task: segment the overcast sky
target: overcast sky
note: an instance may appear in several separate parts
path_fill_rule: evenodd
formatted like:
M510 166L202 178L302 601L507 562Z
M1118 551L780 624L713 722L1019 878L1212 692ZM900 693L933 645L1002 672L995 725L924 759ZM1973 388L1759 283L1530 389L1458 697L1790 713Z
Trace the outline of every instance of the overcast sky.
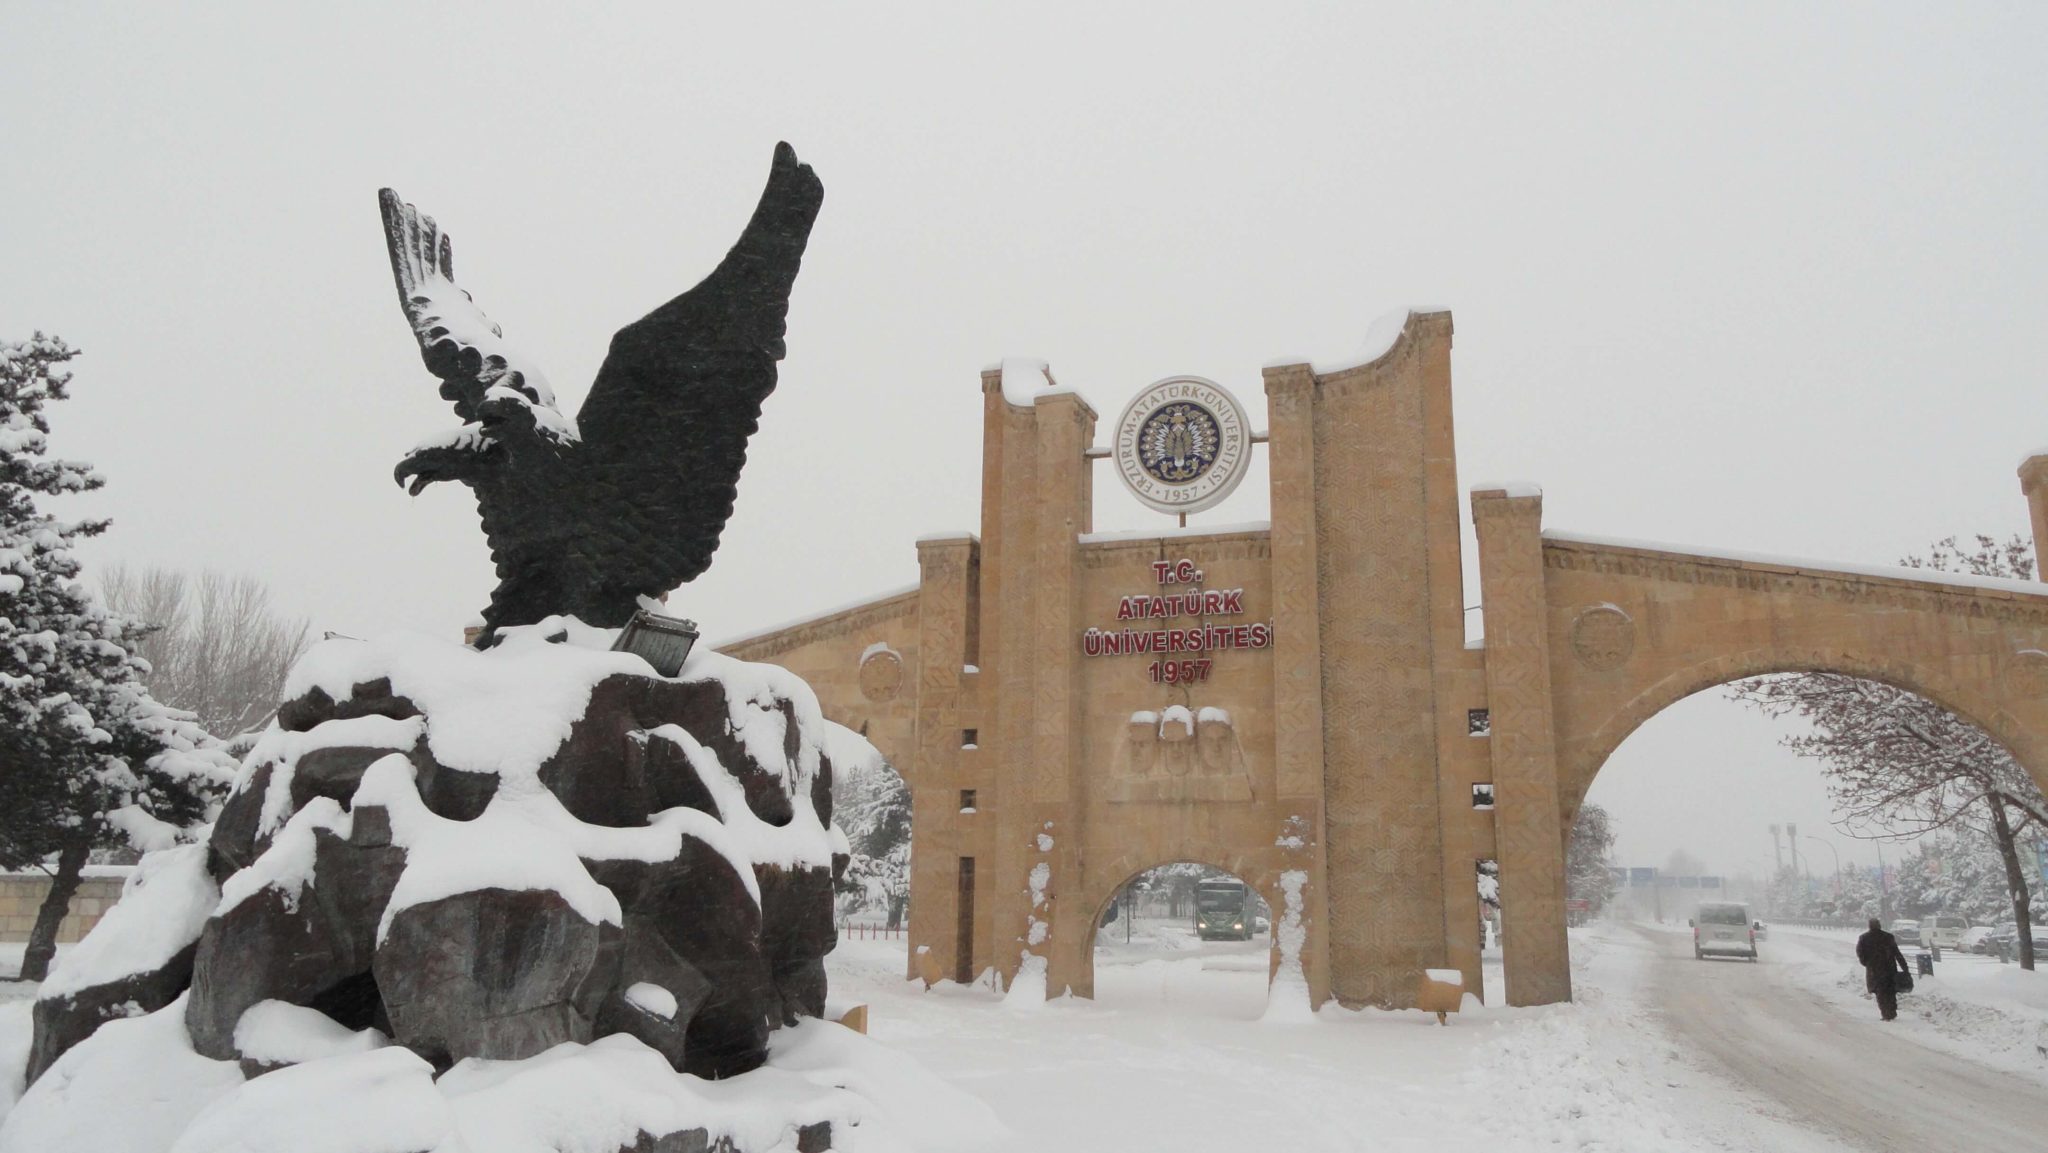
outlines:
M1264 424L1259 365L1283 355L1345 356L1377 315L1410 304L1453 308L1461 477L1541 482L1549 527L1882 564L1951 533L2025 531L2015 463L2048 437L2041 387L2048 355L2048 10L2038 5L1610 7L1115 5L750 6L739 16L605 9L427 15L418 5L236 6L1 4L0 336L55 331L86 351L52 443L102 466L108 489L65 510L116 518L87 559L253 571L320 630L457 632L493 583L469 493L448 484L408 500L389 473L415 440L452 426L396 307L373 194L389 184L453 234L459 280L575 408L614 330L698 280L734 240L760 190L774 141L788 139L828 188L790 311L789 349L715 566L674 603L717 638L914 582L917 534L978 527L979 368L1005 354L1043 357L1108 419L1147 381L1192 372L1233 387ZM1822 830L1828 813L1816 773L1772 748L1777 730L1708 695L1657 718L1620 751L1594 790L1620 817L1626 859L1655 864L1677 843L1728 871L1769 858L1768 820ZM1105 473L1097 484L1099 529L1157 525ZM1211 520L1263 517L1263 468Z

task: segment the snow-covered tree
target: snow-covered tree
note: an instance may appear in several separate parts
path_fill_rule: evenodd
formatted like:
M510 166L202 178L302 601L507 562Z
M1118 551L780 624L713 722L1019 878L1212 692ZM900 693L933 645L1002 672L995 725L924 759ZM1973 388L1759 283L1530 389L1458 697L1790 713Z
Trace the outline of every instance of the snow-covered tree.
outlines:
M1813 726L1808 733L1784 738L1785 746L1821 761L1831 795L1851 832L1874 837L1911 836L1959 826L1988 834L2000 853L2012 913L2020 925L2021 964L2032 969L2031 890L2018 850L2022 833L2048 827L2048 803L2025 770L1990 735L1927 698L1894 686L1838 674L1810 673L1758 678L1731 685L1731 694L1773 716L1797 718ZM2026 580L2034 573L2030 545L2018 536L2004 543L1979 535L1974 551L1964 550L1953 537L1937 543L1928 556L1904 558L1904 566Z
M912 808L909 791L899 775L888 764L879 761L841 776L835 787L834 820L847 835L851 861L838 884L840 910L843 915L866 909L880 911L890 929L901 925L909 894Z
M1581 805L1567 845L1566 890L1568 898L1588 902L1589 915L1598 915L1612 897L1615 886L1609 860L1616 837L1609 813L1595 802Z
M1960 827L1950 832L1920 841L1895 869L1891 885L1892 904L1898 915L1921 918L1940 913L1966 917L1974 923L1994 924L2014 917L2002 855L1994 838L1974 828Z
M53 881L31 934L20 976L41 980L54 953L56 932L93 846L124 836L140 848L160 847L203 818L210 803L233 777L233 761L189 716L155 702L140 682L148 667L133 652L145 626L103 608L80 581L74 543L104 531L107 521L61 522L38 509L37 498L91 491L104 483L88 464L47 459L47 404L64 399L70 375L62 366L76 354L61 340L38 333L26 342L0 344L0 866L49 868Z

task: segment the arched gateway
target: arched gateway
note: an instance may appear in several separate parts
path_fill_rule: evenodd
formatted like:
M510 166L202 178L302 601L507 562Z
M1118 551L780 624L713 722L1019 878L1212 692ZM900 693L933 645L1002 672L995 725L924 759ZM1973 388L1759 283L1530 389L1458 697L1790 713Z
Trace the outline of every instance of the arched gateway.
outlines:
M910 941L958 976L1044 964L1050 992L1092 993L1091 919L1124 877L1159 860L1215 861L1257 886L1294 933L1312 1000L1409 1005L1422 969L1454 966L1479 987L1477 860L1499 860L1511 1004L1569 999L1563 877L1564 837L1592 778L1611 751L1646 718L1689 693L1742 676L1789 669L1852 672L1923 693L1986 729L2048 788L2048 587L1900 569L1852 569L1545 534L1534 488L1489 485L1469 494L1479 544L1485 642L1466 644L1450 378L1451 317L1412 313L1391 348L1372 362L1328 373L1298 363L1265 369L1271 524L1095 535L1091 502L1097 414L1078 396L985 372L982 532L921 539L918 587L724 647L738 657L784 663L811 681L832 719L866 731L910 783L915 811ZM2048 545L2048 455L2021 467L2038 546ZM1200 422L1168 427L1173 452L1206 452Z

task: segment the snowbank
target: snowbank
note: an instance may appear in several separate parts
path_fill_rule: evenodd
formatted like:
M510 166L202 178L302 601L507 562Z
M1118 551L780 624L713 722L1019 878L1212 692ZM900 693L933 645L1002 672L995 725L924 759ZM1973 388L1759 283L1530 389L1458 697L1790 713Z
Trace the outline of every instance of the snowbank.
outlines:
M1279 966L1274 974L1268 994L1268 1004L1262 1020L1270 1023L1295 1024L1312 1022L1315 1018L1303 965L1302 952L1306 939L1303 891L1307 878L1305 870L1288 870L1280 877L1284 906L1274 931L1280 954Z
M436 1090L431 1064L407 1050L393 1047L332 1057L279 1070L234 1087L197 1116L170 1148L170 1153L366 1153L487 1149L493 1146L465 1146L454 1133L454 1117L446 1099Z
M32 1041L32 1004L27 999L0 1004L0 1118L4 1118L21 1095Z
M120 900L106 911L91 933L58 959L38 994L43 998L66 996L160 967L197 939L219 898L218 890L206 870L206 846L186 845L146 854L125 882Z
M389 1038L376 1029L350 1030L319 1010L270 999L245 1011L235 1030L236 1047L244 1057L257 1062L282 1065L298 1064L371 1051L389 1045Z
M1898 1034L1927 1047L2019 1075L2048 1087L2048 971L2024 971L2015 964L1999 964L1995 958L1949 951L1935 967L1935 975L1916 978L1915 990L1899 998ZM1864 972L1853 956L1855 931L1773 926L1769 947L1797 983L1849 1013L1862 1015L1875 1013L1864 991Z
M0 1083L0 1153L532 1153L629 1148L639 1139L701 1128L744 1149L794 1148L798 1128L826 1120L835 1125L835 1148L873 1153L954 1153L1000 1140L1005 1130L984 1104L927 1071L920 1063L845 1027L814 1019L774 1034L766 1067L714 1082L674 1072L659 1053L620 1033L587 1045L565 1044L523 1061L462 1061L436 1081L427 1062L371 1031L351 1033L312 1010L270 1001L246 1013L242 1027L253 1048L279 1059L310 1058L246 1082L235 1062L210 1060L193 1052L183 1026L185 998L154 1014L111 1023L67 1054L17 1104L13 1099L29 1036L25 1001L0 1008L0 1076L13 1070L13 1090Z
M0 1126L0 1153L165 1153L202 1110L243 1082L236 1063L210 1060L193 1051L184 1023L185 996L168 1006L145 1016L109 1022L58 1060L21 1098Z

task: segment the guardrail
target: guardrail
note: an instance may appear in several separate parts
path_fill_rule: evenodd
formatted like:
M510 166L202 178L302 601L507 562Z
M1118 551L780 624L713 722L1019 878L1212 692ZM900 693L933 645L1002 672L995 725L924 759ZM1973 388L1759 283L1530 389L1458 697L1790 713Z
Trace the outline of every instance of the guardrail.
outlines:
M1860 918L1852 920L1779 917L1781 918L1765 918L1765 925L1782 925L1818 929L1854 932L1860 932L1867 928L1868 918Z
M837 927L842 937L850 940L863 939L878 939L907 940L907 927L903 926L890 927L885 925L845 923Z

